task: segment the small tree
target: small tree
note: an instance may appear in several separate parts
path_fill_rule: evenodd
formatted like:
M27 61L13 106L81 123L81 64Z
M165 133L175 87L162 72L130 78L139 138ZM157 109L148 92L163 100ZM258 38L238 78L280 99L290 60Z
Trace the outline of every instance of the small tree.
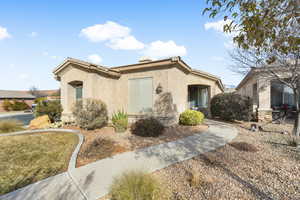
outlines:
M29 89L29 93L37 98L42 97L43 97L43 94L36 88L38 87L33 86Z

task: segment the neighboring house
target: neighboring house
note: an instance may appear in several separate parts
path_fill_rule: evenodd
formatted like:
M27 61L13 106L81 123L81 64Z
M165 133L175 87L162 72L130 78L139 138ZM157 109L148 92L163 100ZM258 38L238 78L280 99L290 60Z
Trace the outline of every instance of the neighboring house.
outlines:
M60 100L60 90L41 90L37 91L41 94L38 94L42 97L44 97L48 100Z
M0 112L1 112L5 111L2 105L4 100L14 100L23 101L29 105L30 107L36 98L27 91L23 91L5 90L0 90Z
M287 107L292 109L294 106L294 98L292 89L284 85L280 82L271 77L266 76L266 73L261 73L262 68L252 68L249 72L239 84L236 89L239 94L253 98L254 107L257 112L258 120L261 121L268 121L272 120L272 112L276 110L282 109L283 107ZM282 71L278 71L279 67L276 72L282 77L284 77L284 68Z
M109 115L111 118L112 113L123 109L128 113L131 119L149 113L156 113L166 115L172 111L179 113L187 109L209 109L210 99L215 95L224 91L224 89L220 78L205 72L193 69L186 64L180 57L171 57L173 58L152 61L148 59L142 60L135 64L114 67L108 68L72 58L68 58L53 71L57 80L60 81L61 95L61 101L63 108L63 121L71 120L71 116L72 108L76 100L84 98L93 98L100 99L107 104Z

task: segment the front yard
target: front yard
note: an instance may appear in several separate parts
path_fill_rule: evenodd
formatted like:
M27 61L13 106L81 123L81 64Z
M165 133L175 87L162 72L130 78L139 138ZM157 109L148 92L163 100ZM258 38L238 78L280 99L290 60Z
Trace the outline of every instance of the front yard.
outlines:
M66 126L65 128L75 129L79 130L84 135L85 139L80 151L79 155L77 159L77 167L79 167L98 160L115 155L122 152L131 151L149 146L172 141L195 134L199 134L207 130L208 126L203 124L196 126L190 126L174 125L165 129L163 134L157 137L143 137L132 134L129 128L126 132L120 133L115 132L114 127L104 127L104 128L87 131L87 130L80 129L74 126Z
M265 127L265 130L270 132L249 132L250 123L234 124L234 126L238 128L239 134L232 142L217 150L171 166L153 173L165 182L168 188L172 191L174 199L182 200L217 199L293 199L300 199L300 152L294 147L288 146L286 140L288 136L280 134L281 131L291 130L291 125L277 125L271 124Z
M0 155L0 195L17 189L29 184L63 172L67 169L70 157L74 149L78 142L78 138L76 135L68 133L38 133L38 134L11 136L0 136L0 144L1 148Z

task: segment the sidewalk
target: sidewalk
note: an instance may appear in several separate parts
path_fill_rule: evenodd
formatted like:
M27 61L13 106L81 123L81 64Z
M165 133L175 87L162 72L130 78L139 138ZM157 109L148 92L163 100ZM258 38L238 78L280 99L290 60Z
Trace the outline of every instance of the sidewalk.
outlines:
M79 200L84 199L95 200L107 194L110 185L114 177L128 170L143 170L150 173L156 170L164 168L172 164L189 159L198 155L215 149L224 145L237 136L237 130L221 123L213 121L207 120L207 123L210 125L208 130L204 133L191 136L175 141L157 145L131 152L122 153L110 158L103 159L76 169L69 170L68 172L52 177L20 189L16 191L0 197L1 200L4 199L10 200L14 199L18 200L41 199L45 200L48 199L66 199Z

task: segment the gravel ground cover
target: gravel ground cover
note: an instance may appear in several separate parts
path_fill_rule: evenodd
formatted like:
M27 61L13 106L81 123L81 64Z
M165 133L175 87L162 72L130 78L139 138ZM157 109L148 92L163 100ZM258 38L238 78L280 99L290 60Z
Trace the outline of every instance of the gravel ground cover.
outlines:
M236 123L232 125L239 130L239 135L230 143L212 152L209 152L189 160L179 163L158 171L153 175L160 177L172 191L174 200L227 199L268 199L293 200L300 199L300 151L294 147L288 146L286 142L289 136L280 134L283 130L289 132L293 129L291 124L280 125L276 124L268 124L263 127L264 131L254 132L249 131L250 123Z
M112 156L122 152L131 151L149 146L172 141L195 134L198 134L208 129L208 126L203 124L198 126L186 126L176 125L166 128L163 134L158 137L144 137L138 136L131 134L130 129L123 133L119 133L115 132L113 127L106 127L90 131L80 129L75 126L66 126L63 128L67 128L79 130L85 136L84 142L80 150L79 155L77 159L77 167L85 165L103 158Z

